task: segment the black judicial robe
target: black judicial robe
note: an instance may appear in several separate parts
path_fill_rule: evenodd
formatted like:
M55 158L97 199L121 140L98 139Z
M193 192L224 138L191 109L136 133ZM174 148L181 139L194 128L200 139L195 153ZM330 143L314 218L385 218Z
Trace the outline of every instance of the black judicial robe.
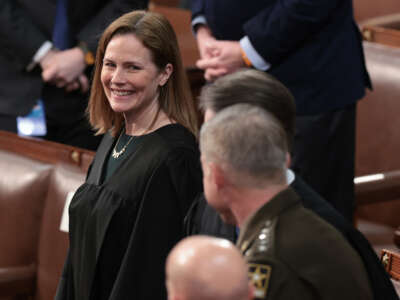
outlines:
M201 191L201 171L197 144L193 135L181 125L174 124L163 127L149 134L140 137L141 141L133 152L129 154L109 179L101 183L103 166L116 141L108 133L104 138L97 152L86 182L77 190L69 208L70 218L70 248L55 299L74 299L78 300L87 299L166 299L164 268L166 257L170 250L183 236L183 219L196 194Z

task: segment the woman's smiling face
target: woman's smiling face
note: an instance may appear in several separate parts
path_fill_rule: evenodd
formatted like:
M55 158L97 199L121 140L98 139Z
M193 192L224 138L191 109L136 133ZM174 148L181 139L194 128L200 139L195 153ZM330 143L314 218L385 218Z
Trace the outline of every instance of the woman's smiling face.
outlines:
M108 44L105 52L101 74L101 80L105 94L113 111L123 113L127 122L132 121L149 108L158 104L159 87L166 83L170 74L168 64L165 69L160 71L153 62L151 53L134 34L123 34L114 36Z

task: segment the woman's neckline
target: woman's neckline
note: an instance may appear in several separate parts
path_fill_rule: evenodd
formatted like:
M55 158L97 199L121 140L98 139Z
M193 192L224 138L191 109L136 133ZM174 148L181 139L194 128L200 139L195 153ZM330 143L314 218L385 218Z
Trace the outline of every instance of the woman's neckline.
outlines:
M144 134L136 135L131 135L126 133L125 130L124 128L122 134L122 135L126 137L133 137L138 138L151 135L156 133L168 127L180 126L180 124L176 123L168 123L170 124L163 125L152 131L143 133Z

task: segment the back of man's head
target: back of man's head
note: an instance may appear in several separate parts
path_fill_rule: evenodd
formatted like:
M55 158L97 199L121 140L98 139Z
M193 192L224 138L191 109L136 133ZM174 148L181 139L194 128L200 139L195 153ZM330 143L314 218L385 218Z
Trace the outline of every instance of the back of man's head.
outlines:
M246 264L240 253L232 243L227 240L212 237L200 236L194 236L185 239L178 243L168 255L166 267L168 295L168 300L246 300L251 299L251 292L248 280L248 274Z
M257 106L246 104L235 104L224 109L218 113L209 121L202 126L200 137L200 144L203 166L209 163L215 163L224 170L226 175L234 185L251 188L264 188L272 184L281 184L285 182L285 175L288 151L286 135L281 125L272 114Z
M280 122L286 133L290 149L294 135L296 109L295 104L295 99L289 90L279 81L271 75L264 72L253 69L242 69L219 78L214 82L203 87L200 96L200 106L203 111L210 110L217 113L223 109L236 104L249 104L258 106L270 113Z

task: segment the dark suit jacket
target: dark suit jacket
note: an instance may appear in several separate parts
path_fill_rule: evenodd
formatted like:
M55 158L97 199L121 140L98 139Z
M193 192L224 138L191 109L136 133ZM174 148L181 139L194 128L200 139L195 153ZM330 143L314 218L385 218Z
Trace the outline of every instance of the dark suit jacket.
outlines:
M238 40L247 35L255 49L267 62L271 63L270 73L276 77L288 87L295 96L297 107L298 115L321 113L341 108L355 102L364 95L365 86L370 84L364 63L360 34L353 18L352 0L346 0L253 0L249 1L237 0L192 0L192 17L204 15L215 37L222 40Z
M86 106L87 95L82 95L78 92L66 94L64 90L48 86L43 90L43 83L40 76L42 72L38 66L32 72L27 72L26 68L41 45L47 40L51 40L55 13L56 0L1 0L0 5L0 66L0 114L16 115L23 115L29 112L38 98L43 97L45 101L47 110L53 112L57 118L77 118L82 116ZM91 50L95 52L98 39L107 25L122 14L138 8L146 8L148 0L87 0L83 1L73 0L68 0L68 14L71 31L76 41L85 41ZM79 111L80 115L76 116Z
M337 229L347 240L360 256L363 262L369 277L374 297L375 300L384 299L399 299L391 281L373 249L364 236L326 201L307 185L298 175L291 185L291 186L300 197L302 204ZM228 239L235 243L237 239L236 228L231 225L225 224L213 208L207 204L203 194L195 200L185 220L186 235L202 234L220 237Z

